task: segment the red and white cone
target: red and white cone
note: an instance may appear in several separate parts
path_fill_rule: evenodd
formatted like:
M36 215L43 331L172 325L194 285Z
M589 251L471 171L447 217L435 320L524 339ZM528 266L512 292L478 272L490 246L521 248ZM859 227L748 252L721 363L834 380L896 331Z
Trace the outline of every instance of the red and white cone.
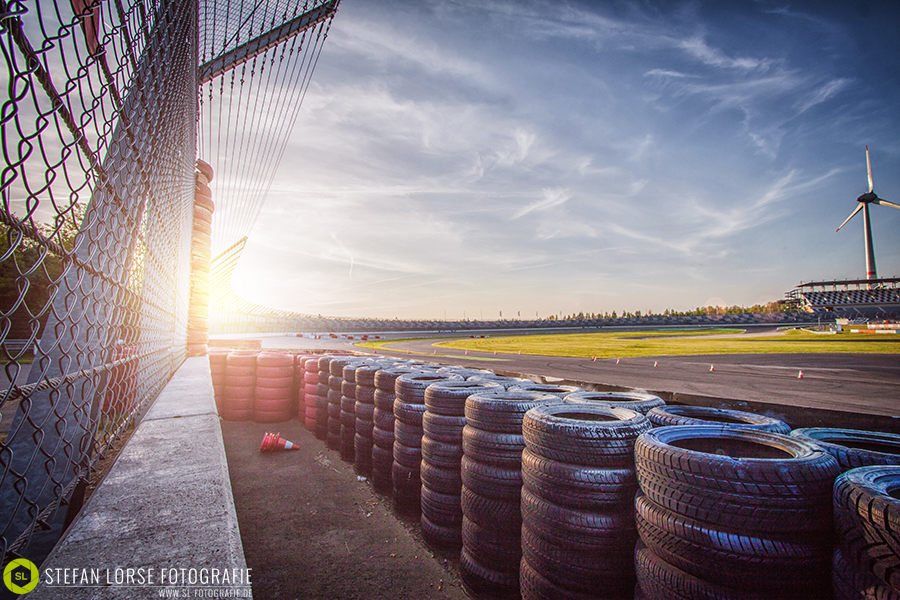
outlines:
M714 364L710 366L710 372L714 372L715 371Z
M620 364L620 359L617 358L616 363L617 365Z
M260 448L260 452L268 452L278 450L299 450L299 446L280 437L280 433L266 433L263 438Z
M465 355L468 355L468 350L465 350Z
M658 366L658 362L656 361L654 361L654 365L652 366L656 367Z
M797 377L798 379L802 379L804 378L802 370L800 370Z

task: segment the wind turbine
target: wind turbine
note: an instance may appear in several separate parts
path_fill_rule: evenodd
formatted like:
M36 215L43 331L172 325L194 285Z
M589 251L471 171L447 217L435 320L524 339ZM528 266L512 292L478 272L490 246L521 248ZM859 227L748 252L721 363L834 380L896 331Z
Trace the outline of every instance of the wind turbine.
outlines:
M868 146L866 146L866 156L869 188L868 192L861 195L857 198L858 204L856 208L850 215L837 229L837 232L858 213L862 209L864 217L864 230L866 254L867 279L872 280L877 278L869 211L869 204L885 205L900 209L900 205L881 199L873 191L873 180Z

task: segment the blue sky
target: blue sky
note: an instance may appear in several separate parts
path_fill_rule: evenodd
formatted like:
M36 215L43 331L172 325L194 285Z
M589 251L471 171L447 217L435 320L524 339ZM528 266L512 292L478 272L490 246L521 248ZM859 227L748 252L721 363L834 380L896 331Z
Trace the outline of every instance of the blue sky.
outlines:
M838 233L834 231L856 206L855 197L866 191L865 146L870 146L876 193L900 203L900 10L895 2L617 2L498 0L343 0L267 201L234 278L235 289L248 300L283 309L343 316L481 318L546 316L559 313L683 309L714 303L747 305L778 299L800 281L865 277L861 214ZM871 207L879 275L900 275L900 209Z

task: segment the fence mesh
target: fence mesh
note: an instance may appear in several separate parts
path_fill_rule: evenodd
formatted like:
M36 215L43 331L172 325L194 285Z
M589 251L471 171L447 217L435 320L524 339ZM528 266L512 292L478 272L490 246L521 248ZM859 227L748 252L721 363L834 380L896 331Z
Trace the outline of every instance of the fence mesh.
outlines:
M40 563L58 539L66 520L77 509L93 467L159 392L185 357L197 115L198 0L30 0L0 0L0 46L5 67L0 74L7 94L0 111L0 142L5 160L0 181L2 236L0 243L0 353L5 381L0 382L0 541L4 563L21 555Z

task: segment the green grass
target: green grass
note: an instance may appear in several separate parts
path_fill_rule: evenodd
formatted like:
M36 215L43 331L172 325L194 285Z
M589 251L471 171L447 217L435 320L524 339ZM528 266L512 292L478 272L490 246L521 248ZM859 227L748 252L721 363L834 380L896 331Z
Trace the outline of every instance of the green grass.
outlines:
M722 330L685 331L686 338L673 338L679 331L647 331L611 332L600 333L510 336L470 339L456 339L435 343L437 347L484 352L554 356L612 358L687 355L774 353L900 353L900 335L885 336L865 334L818 335L797 330L781 335L725 339L703 338L712 334L720 334ZM634 339L644 337L650 339Z

